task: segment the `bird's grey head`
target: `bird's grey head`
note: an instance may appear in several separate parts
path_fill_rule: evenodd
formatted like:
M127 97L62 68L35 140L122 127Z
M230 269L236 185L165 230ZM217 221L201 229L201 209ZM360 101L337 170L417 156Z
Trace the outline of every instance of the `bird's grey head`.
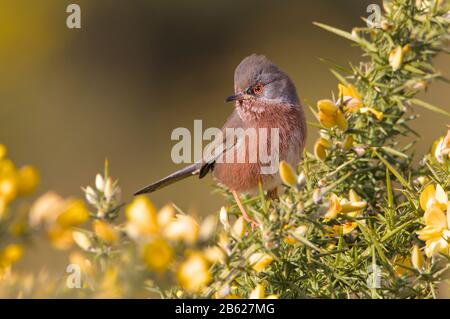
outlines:
M266 104L274 103L281 104L279 103L287 104L298 105L299 101L295 86L289 77L274 64L264 56L253 54L243 59L236 69L234 77L235 89L235 94L226 99L227 102L235 101L244 102L255 102L260 101Z

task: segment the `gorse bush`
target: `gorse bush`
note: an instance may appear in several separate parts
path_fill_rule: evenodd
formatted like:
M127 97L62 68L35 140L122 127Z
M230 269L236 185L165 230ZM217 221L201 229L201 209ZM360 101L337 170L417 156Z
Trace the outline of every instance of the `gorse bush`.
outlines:
M27 244L8 244L14 236L0 228L0 294L7 296L145 297L182 298L200 297L219 298L434 298L446 293L445 282L449 279L450 250L450 130L430 145L430 153L413 166L414 145L419 137L413 129L417 106L450 117L448 112L415 97L435 80L449 81L433 67L432 60L440 52L448 53L444 47L449 38L449 4L445 1L427 1L393 0L383 2L384 12L377 26L355 28L349 33L321 23L315 25L349 40L363 51L363 61L356 65L341 66L328 63L337 79L337 88L333 95L318 101L316 107L309 107L318 121L308 124L320 129L312 153L305 150L302 162L294 169L284 162L280 163L280 174L286 189L278 200L268 200L261 188L258 196L246 198L242 201L259 226L250 225L245 221L232 197L225 189L217 188L230 202L217 213L200 220L186 214L172 203L158 211L147 197L138 197L123 208L118 183L109 176L107 163L103 175L97 175L94 185L83 188L87 203L79 199L65 199L54 193L43 194L31 207L25 233L46 236L57 249L77 248L70 253L70 264L81 271L58 279L42 273L33 278L11 271L11 265L19 258ZM5 187L0 187L0 225L6 224L3 212L8 202ZM124 213L127 221L121 223L118 217ZM5 179L2 169L0 186Z

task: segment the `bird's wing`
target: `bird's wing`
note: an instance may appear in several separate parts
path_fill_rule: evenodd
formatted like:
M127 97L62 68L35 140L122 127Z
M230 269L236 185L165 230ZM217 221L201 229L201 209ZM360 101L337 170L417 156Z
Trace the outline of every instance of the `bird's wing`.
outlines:
M240 140L240 136L226 128L244 128L244 123L235 110L230 116L227 120L223 127L221 131L222 133L221 137L214 140L205 148L205 153L199 173L200 178L204 177L210 170L212 170L217 159L224 155L227 152L234 149L238 145Z
M212 170L217 159L229 150L231 150L239 144L239 137L233 137L233 143L225 143L230 137L230 133L226 136L227 132L226 128L240 128L243 126L243 122L235 111L229 118L222 129L222 134L221 138L216 139L207 146L212 147L214 151L208 156L204 158L202 162L198 162L190 165L175 172L154 183L150 184L134 193L136 195L153 192L159 189L178 181L194 175L199 175L200 178L204 177L210 170Z

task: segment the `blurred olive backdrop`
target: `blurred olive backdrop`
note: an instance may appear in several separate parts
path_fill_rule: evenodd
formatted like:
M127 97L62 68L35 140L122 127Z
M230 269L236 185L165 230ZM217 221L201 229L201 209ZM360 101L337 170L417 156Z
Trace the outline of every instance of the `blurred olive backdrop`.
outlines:
M80 186L92 183L95 173L102 170L104 157L108 157L112 176L119 179L125 201L131 199L132 191L178 168L171 160L170 152L174 142L169 138L173 129L180 126L192 128L194 119L204 119L204 126L220 127L232 111L232 106L222 101L232 91L234 68L242 58L252 53L264 53L292 77L305 104L314 104L318 98L329 98L338 83L318 57L328 58L342 64L360 59L360 51L349 43L312 25L313 20L323 22L348 30L363 23L360 17L369 15L366 11L367 5L378 1L347 0L279 1L141 0L137 1L99 0L43 0L39 1L13 0L0 0L0 141L9 147L9 156L19 164L31 163L40 169L42 181L36 196L53 189L65 196L82 196ZM200 180L192 178L153 194L151 198L158 207L171 200L187 211L198 214L211 213L219 209L223 199L216 195L210 197L212 178ZM443 134L448 120L420 108L421 118L415 122L417 131L423 135L419 149L420 155L427 151L433 139ZM425 100L449 110L449 87L442 83L434 83L426 95ZM66 6L74 2L81 6L82 29L66 28ZM440 56L436 64L445 75L450 76L449 56ZM317 135L310 129L309 150ZM308 118L312 119L311 112L307 109Z

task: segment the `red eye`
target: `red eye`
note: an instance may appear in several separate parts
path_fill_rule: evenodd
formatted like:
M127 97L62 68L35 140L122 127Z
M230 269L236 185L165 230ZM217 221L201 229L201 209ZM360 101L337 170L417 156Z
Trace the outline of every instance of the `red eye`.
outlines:
M253 86L252 89L253 94L258 95L259 95L263 92L264 88L265 87L261 84L260 84Z

